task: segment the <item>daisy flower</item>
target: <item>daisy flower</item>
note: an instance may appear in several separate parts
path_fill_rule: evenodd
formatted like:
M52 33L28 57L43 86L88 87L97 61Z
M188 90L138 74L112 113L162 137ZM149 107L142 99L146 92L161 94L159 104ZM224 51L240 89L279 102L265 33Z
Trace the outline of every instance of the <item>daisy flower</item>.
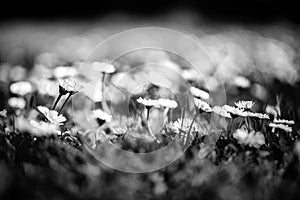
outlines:
M272 130L273 133L276 128L286 131L285 132L291 133L289 132L292 132L292 128L287 125L283 124L280 124L270 123L269 126L270 127L274 128Z
M235 102L235 106L240 109L247 110L251 110L251 109L255 103L252 101L237 101L239 102Z
M44 106L37 106L37 110L51 123L58 125L62 125L67 119L61 114L60 114L55 110L48 110L50 109Z
M229 112L222 107L218 106L214 106L212 110L215 114L228 118L232 118Z
M178 106L177 102L173 100L160 98L161 99L156 100L159 102L157 102L159 106L169 108L176 108Z
M31 83L24 81L19 81L21 82L16 82L11 84L10 87L10 91L15 94L17 94L21 96L23 96L31 92L32 92L33 88L31 84Z
M112 121L112 116L109 114L105 112L100 109L95 109L97 110L93 110L92 112L93 118L94 116L95 120L96 118L100 126L104 124L105 122L109 122L108 123Z
M26 105L26 103L24 99L22 98L12 97L8 100L8 104L13 108L20 109L24 109Z
M77 83L74 79L69 78L67 79L59 80L59 90L60 94L64 95L68 93L73 94L77 93L82 87L82 86Z
M191 94L196 97L203 99L209 99L210 96L208 92L205 91L198 88L192 86L190 89Z
M116 70L114 66L112 64L104 62L93 62L92 64L92 68L96 71L98 71L102 73L109 74L114 73Z
M237 108L232 106L226 105L225 104L222 108L233 115L234 116L240 116L245 117L249 116L247 114L247 112L246 112L242 109Z
M273 123L284 124L293 125L296 123L292 120L278 119L275 118L273 121Z
M184 119L183 121L181 117L180 119L179 119L172 123L171 128L174 132L179 133L180 133L180 129L181 130L185 132L188 132L192 123L193 120L188 118L184 118ZM191 131L199 130L198 129L199 127L197 123L195 121L192 126Z
M182 117L171 124L171 130L178 134L179 134L180 137L183 137L184 143L185 144L188 138L187 138L189 133L192 138L193 136L194 135L190 133L192 133L196 131L196 130L200 130L200 128L199 124L195 121L193 123L193 120L188 118L184 118L182 121ZM192 124L192 128L191 126Z
M254 117L262 119L270 119L268 114L257 113L246 111L245 114L246 112L247 116L252 117Z
M209 104L204 101L200 100L201 99L194 98L194 102L196 106L200 111L205 112L212 112L212 109L209 105Z
M137 100L137 102L144 105L144 106L148 107L157 106L155 107L159 106L159 104L158 100L147 99L139 97Z

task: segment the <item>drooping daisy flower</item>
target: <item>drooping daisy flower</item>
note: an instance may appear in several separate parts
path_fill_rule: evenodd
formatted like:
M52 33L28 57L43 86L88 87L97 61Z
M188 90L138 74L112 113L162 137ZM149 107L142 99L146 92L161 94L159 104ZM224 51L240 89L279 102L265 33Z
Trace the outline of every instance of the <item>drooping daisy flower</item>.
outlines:
M155 107L159 106L159 104L158 100L147 99L139 97L137 100L137 102L144 105L144 106L148 107L157 106Z
M12 97L8 100L8 104L13 108L20 109L24 109L26 105L26 103L24 99L22 98Z
M10 91L15 94L19 94L17 95L23 96L31 92L32 92L33 88L31 84L31 83L24 81L19 81L21 82L16 82L10 85Z
M4 110L0 111L0 117L5 118L7 117L7 112L4 108Z
M65 79L59 80L59 88L60 94L64 95L68 93L73 94L77 93L82 87L82 86L77 83L74 79L68 78L69 79Z
M112 121L112 116L109 114L105 112L100 109L95 109L97 110L93 110L92 113L93 117L97 120L100 126L102 126L105 122L109 122L108 123Z
M159 106L167 108L176 108L178 106L177 102L173 100L160 98L161 99L156 100L159 102L157 102Z
M214 106L212 110L215 114L228 118L232 118L229 112L222 107L218 106Z
M61 112L68 101L71 97L73 95L79 91L82 87L82 86L77 83L74 79L69 78L67 79L59 80L59 95L56 100L52 108L53 111L55 109L57 104L62 96L68 94L69 94L65 101L61 107L59 111L60 114Z
M232 114L232 116L239 116L246 117L247 115L247 113L242 109L237 108L232 106L226 105L225 104L222 108L228 112Z
M292 133L292 128L287 125L283 124L280 124L270 123L269 126L270 127L274 128L272 130L272 132L274 132L276 128L283 130L286 132L290 133L291 131Z
M237 101L239 102L235 102L236 107L240 109L247 110L251 110L251 109L255 103L252 101Z
M191 94L196 97L203 99L209 99L210 96L208 92L205 91L198 88L192 86L190 89Z
M197 108L202 112L212 112L212 109L209 104L204 101L200 100L201 99L194 98L194 102Z
M61 114L60 114L55 110L48 110L50 109L44 106L37 106L37 110L51 123L59 125L62 125L67 119Z
M115 68L112 64L105 62L94 62L92 63L92 67L95 71L99 71L99 72L108 74L113 73L117 70Z
M273 123L284 124L293 125L296 123L292 120L278 119L275 118L273 121Z

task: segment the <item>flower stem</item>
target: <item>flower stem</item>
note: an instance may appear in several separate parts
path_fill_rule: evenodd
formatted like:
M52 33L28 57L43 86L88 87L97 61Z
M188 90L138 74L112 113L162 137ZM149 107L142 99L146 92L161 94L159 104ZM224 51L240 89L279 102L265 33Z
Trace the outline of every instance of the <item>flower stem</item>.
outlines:
M160 142L153 133L149 125L149 117L151 106L150 108L146 108L147 110L147 128L151 136L159 143L160 143Z
M15 133L16 128L15 127L15 116L16 115L12 114L12 122L13 132Z
M198 112L197 112L192 121L187 134L187 142L189 140L190 134L193 124L194 123L196 119L199 114ZM186 140L184 143L185 146L186 142Z
M62 96L62 94L59 94L52 108L53 111L55 109L57 104Z
M102 102L101 100L102 107L105 112L110 113L110 111L106 101L105 100L104 86L105 74L106 73L102 73L101 89L102 95Z
M60 109L58 114L60 114L62 111L65 105L70 98L72 94L70 92L67 98Z

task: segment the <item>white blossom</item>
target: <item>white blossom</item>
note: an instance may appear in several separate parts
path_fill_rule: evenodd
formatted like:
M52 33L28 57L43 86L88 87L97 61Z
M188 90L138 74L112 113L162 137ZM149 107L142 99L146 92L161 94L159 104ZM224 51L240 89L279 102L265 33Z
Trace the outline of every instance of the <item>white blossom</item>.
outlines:
M203 99L209 99L210 96L208 92L205 91L198 88L192 86L190 89L191 94L196 97Z
M37 110L51 123L59 125L62 125L67 119L61 114L57 114L59 113L55 110L48 110L50 109L44 106L37 106Z
M16 82L11 84L10 87L10 91L15 94L17 94L21 96L23 96L33 91L33 87L32 87L31 83L24 81L19 81L21 82Z
M207 112L212 112L212 109L209 104L204 101L200 100L201 99L194 98L194 102L197 108L202 111Z
M25 100L23 98L11 97L8 101L8 103L12 108L23 109L25 108L26 104Z
M234 104L240 109L246 110L250 110L253 106L255 103L252 101L239 101Z
M229 112L222 107L218 106L214 106L213 109L212 109L215 114L228 118L232 118Z

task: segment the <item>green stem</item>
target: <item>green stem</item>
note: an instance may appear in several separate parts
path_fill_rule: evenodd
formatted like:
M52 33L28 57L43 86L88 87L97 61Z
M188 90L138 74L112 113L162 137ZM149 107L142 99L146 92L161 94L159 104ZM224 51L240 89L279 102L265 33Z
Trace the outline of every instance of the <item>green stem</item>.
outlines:
M147 108L147 128L151 136L159 143L160 143L160 142L153 133L149 125L149 116L151 107L149 108Z
M190 134L193 124L194 123L196 119L199 114L198 112L197 112L193 119L189 128L189 130L187 136L187 142L189 140ZM184 145L186 144L185 142Z
M56 107L57 105L57 104L62 96L62 94L59 94L52 108L53 111Z
M104 111L108 113L110 113L109 108L105 100L104 88L106 87L104 87L105 73L102 73L102 78L101 85L102 83L101 87L102 86L101 90L102 94L102 99L101 103Z
M72 94L70 92L67 98L60 109L58 114L60 114L62 111L67 102L70 98Z

